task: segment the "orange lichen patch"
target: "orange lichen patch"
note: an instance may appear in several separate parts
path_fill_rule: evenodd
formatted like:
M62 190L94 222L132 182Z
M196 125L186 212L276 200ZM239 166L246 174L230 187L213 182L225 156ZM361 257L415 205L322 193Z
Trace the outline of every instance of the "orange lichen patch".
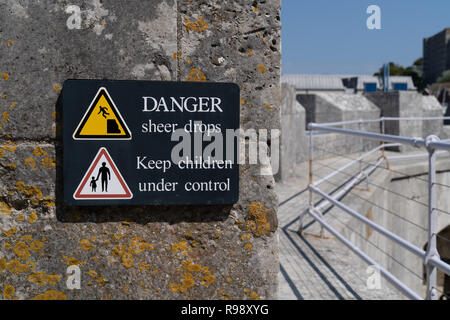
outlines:
M19 215L17 218L17 220L21 222L25 220L25 216L23 215Z
M0 150L0 158L3 158L5 155L5 150L1 149ZM0 123L0 128L1 130L2 126Z
M139 270L142 271L148 271L150 269L150 265L146 262L141 262L139 265Z
M122 290L124 293L128 293L129 291L129 286L126 286L122 288Z
M251 49L250 49L246 51L247 56L252 56L254 53L255 52Z
M260 298L258 294L254 291L252 291L249 296L251 298L249 299L256 300L260 300Z
M2 201L0 203L0 213L7 215L7 216L10 215L12 208L11 206L10 206L6 203Z
M9 299L13 296L15 292L15 288L11 285L5 285L3 291L3 295L4 299Z
M54 84L53 83L52 88L55 92L55 93L59 93L62 89L60 85L56 84Z
M2 99L6 99L7 98L7 94L5 92L2 96Z
M9 117L9 113L6 111L5 110L2 114L2 121L6 123L7 122Z
M42 159L41 163L42 167L47 168L51 168L56 166L56 164L53 159L52 159L48 157L43 159Z
M32 212L28 217L28 222L31 224L35 223L37 221L38 217L37 213L36 212Z
M255 12L259 11L259 8L257 7L252 7L252 10Z
M28 243L30 243L32 240L32 236L30 235L24 235L23 237L22 235L22 240Z
M182 262L182 268L187 271L194 272L198 272L202 270L202 269L201 265L197 264L193 264L192 261L188 260Z
M65 300L67 299L66 295L62 292L53 290L49 290L42 294L36 296L33 300Z
M182 51L178 51L173 53L173 57L174 59L178 59L181 58L182 54Z
M249 207L249 211L251 215L254 220L247 220L247 230L252 232L256 236L260 236L267 235L270 230L270 223L266 219L266 214L268 210L264 206L261 202L252 202Z
M186 61L186 63L190 65L191 63L192 65L192 60L189 58L187 58Z
M7 40L7 47L11 47L14 43L14 41L12 40Z
M19 191L24 193L30 200L32 205L37 205L42 198L43 197L42 192L39 188L32 186L27 186L22 182L20 181L16 183L15 189Z
M233 281L231 277L229 276L226 277L226 282L228 283L232 283Z
M26 167L33 169L37 170L36 169L36 161L32 158L26 158L25 160L24 158L24 163Z
M112 253L115 256L121 256L125 251L125 247L122 245L117 245L113 248Z
M185 293L183 292L187 292L188 289L194 286L194 280L191 273L185 273L184 276L183 280L181 281L180 292Z
M31 261L27 261L26 264L29 269L29 271L33 271L37 268L36 267L35 263Z
M5 150L12 152L16 150L17 149L17 145L13 142L11 141L9 141L2 146Z
M189 21L189 19L184 19L185 27L187 32L193 31L196 32L202 32L207 30L208 28L208 23L202 18L204 17L198 17L200 18L195 21Z
M0 78L1 76L4 80L8 80L9 78L9 74L7 73L0 73Z
M29 259L30 255L29 249L27 244L23 242L20 241L16 243L14 247L14 252L21 260L25 261Z
M59 275L48 275L43 272L37 272L39 273L35 273L31 274L28 278L28 282L29 281L38 285L42 287L48 285L56 285L57 282L60 282L61 279Z
M264 104L264 107L268 109L270 111L274 110L272 109L272 105L270 104Z
M92 278L96 278L98 277L98 273L94 270L90 270L88 273L88 275Z
M3 233L6 237L10 237L14 235L16 231L16 227L12 227L14 228L9 229L11 230L3 231Z
M30 246L30 250L35 253L39 253L38 252L42 251L43 247L43 243L41 241L37 240L32 242L31 242Z
M13 110L14 109L16 105L15 101L13 101L10 106L10 109Z
M127 252L122 255L122 263L126 268L130 268L134 266L133 255L128 252Z
M47 207L53 207L55 206L55 202L54 202L53 198L49 197L44 197L43 202L43 204Z
M180 286L179 284L171 283L169 284L169 288L172 293L176 293L177 292L180 290Z
M7 250L11 250L12 249L12 245L8 242L7 241L4 245L4 249Z
M267 70L265 66L261 64L257 66L257 70L261 72L261 73L265 73Z
M251 243L247 243L243 246L249 251L252 251L253 247Z
M117 233L113 235L114 240L119 241L122 239L123 235L121 233Z
M137 255L147 250L154 250L154 245L146 242L141 238L140 237L136 237L132 239L129 249L130 252Z
M8 272L15 274L25 273L29 272L31 268L30 264L23 264L18 260L15 259L8 262L7 267Z
M154 269L152 272L153 275L156 275L158 273L158 269Z
M171 251L175 253L181 251L186 251L188 247L188 243L185 241L180 241L179 243L175 243L171 245Z
M14 170L17 168L16 164L12 163L8 164L7 163L6 167L11 169Z
M208 287L215 281L215 276L212 274L211 273L207 274L207 275L203 277L201 282L203 286Z
M6 258L1 258L0 261L0 271L1 271L5 270L7 265Z
M51 116L53 120L56 120L59 114L57 114L59 113L55 111L54 113L53 111Z
M86 251L88 251L92 249L93 247L94 249L94 245L90 243L88 239L83 239L79 241L79 243L82 249Z
M74 257L70 257L70 258L66 256L65 256L60 260L65 262L67 266L76 265L81 265L81 263L78 259Z
M47 154L48 153L39 146L36 146L33 151L33 153L32 151L33 156L39 157L40 156L46 156Z
M240 238L242 242L249 241L251 239L251 235L247 233L243 233L245 234L242 234Z
M103 276L102 276L98 278L94 281L96 282L100 285L103 285L106 281Z
M187 77L186 81L195 82L204 82L206 81L206 77L205 76L200 70L194 68L192 69L191 69Z

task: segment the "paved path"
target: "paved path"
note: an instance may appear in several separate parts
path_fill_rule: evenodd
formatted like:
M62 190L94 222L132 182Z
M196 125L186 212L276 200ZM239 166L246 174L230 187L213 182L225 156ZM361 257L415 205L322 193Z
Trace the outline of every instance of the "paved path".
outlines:
M338 240L334 239L327 231L324 240L313 235L318 234L320 230L319 226L308 217L305 222L305 235L301 237L297 234L298 226L298 216L307 206L309 195L305 188L308 180L307 176L308 172L306 164L298 167L295 175L286 182L277 184L276 189L280 200L279 215L280 266L278 299L324 299L328 300L341 299L404 299L404 296L383 279L381 289L375 290L369 290L366 285L367 277L366 270L368 266L357 256ZM337 184L345 183L342 177L335 179L332 184L321 186L324 190L329 191ZM342 165L337 159L322 160L323 164L330 163L335 167ZM323 166L320 171L323 176L329 172Z

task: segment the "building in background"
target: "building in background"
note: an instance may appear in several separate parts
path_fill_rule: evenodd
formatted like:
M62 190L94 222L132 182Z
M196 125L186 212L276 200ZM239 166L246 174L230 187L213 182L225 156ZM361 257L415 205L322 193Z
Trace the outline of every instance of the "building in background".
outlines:
M383 79L380 77L369 75L322 75L318 74L314 75L298 74L294 74L290 75L282 75L282 81L293 85L298 93L335 92L359 93L372 92L383 90ZM391 76L389 83L389 91L417 91L411 76Z
M441 76L443 72L450 69L450 28L447 28L442 31L430 37L423 40L423 63L424 79L425 85L433 84Z

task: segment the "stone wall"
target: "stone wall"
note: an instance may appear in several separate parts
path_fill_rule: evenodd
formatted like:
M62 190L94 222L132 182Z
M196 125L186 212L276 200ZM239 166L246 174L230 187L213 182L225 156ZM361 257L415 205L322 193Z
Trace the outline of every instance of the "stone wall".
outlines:
M275 176L276 180L285 180L292 176L292 174L297 163L304 161L304 157L308 155L308 143L304 125L305 121L305 109L296 101L295 87L284 82L282 86L281 123L281 127L282 129L280 141L280 165L278 174Z
M0 287L8 293L2 298L23 299L43 298L94 299L242 299L275 298L278 269L277 218L277 198L273 190L273 177L259 175L259 165L242 165L240 169L240 201L232 206L67 207L62 202L61 153L58 97L65 79L116 79L237 82L241 89L241 127L246 128L280 129L280 0L268 1L179 0L83 1L2 1L0 5L0 104L2 112L0 136ZM71 264L81 267L81 290L70 290L66 287L67 269Z

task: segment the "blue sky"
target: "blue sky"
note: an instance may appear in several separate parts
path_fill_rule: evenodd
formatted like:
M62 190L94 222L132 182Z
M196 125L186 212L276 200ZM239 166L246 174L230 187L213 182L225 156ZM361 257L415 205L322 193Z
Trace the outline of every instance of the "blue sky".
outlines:
M298 73L311 74L372 74L385 62L392 61L407 66L411 64L418 58L422 56L422 42L424 37L428 37L450 26L450 0L444 0L292 0L282 0L282 74ZM367 7L373 4L380 6L381 10L381 30L367 30L366 21L369 16L366 12Z

